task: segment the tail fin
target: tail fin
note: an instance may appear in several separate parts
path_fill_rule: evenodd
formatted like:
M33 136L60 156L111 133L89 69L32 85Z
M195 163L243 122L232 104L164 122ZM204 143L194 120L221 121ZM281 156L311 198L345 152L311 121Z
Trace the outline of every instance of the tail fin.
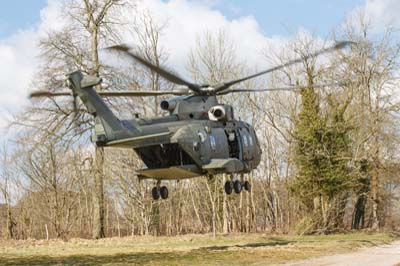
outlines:
M111 140L129 135L132 135L132 128L128 134L127 130L120 121L107 106L93 87L101 83L101 79L97 77L87 75L83 75L79 70L69 74L70 87L74 94L80 98L87 109L95 118L96 126L95 124L96 141L104 142L105 141ZM133 134L139 131L137 124L133 124L134 130ZM100 123L103 128L99 128L99 121ZM103 132L107 136L101 136Z

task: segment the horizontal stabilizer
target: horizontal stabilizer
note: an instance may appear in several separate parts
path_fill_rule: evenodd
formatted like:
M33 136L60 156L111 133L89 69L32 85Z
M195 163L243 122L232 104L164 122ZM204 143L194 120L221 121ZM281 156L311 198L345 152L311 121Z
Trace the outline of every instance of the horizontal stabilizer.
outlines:
M203 166L202 168L210 172L210 170L215 170L216 172L221 171L227 172L229 173L233 173L243 171L244 167L243 163L239 160L235 158L230 158L226 159L212 159L209 164Z
M196 177L201 175L202 174L200 170L195 164L191 165L175 166L167 168L149 169L143 169L135 171L139 174L139 179L153 179L174 180L183 179Z
M154 145L155 142L160 142L157 144L168 143L170 138L171 132L165 132L163 133L152 134L139 136L137 137L127 138L111 141L106 144L107 146L126 147L133 147L131 148L139 147L143 147L149 145Z

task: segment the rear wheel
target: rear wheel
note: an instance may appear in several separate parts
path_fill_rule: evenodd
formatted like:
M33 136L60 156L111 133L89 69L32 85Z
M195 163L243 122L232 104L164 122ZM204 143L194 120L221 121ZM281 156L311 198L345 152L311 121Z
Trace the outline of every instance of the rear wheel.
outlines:
M224 186L225 192L228 196L229 195L232 193L233 189L233 182L231 181L226 181Z
M168 190L166 186L164 186L160 188L160 194L162 199L167 199L168 197Z
M152 196L154 200L158 200L160 197L160 189L157 187L153 187L152 192Z
M244 189L249 192L251 191L251 183L249 181L245 181L243 187L244 185Z
M242 190L242 185L240 181L238 180L235 181L233 186L236 193L239 194Z

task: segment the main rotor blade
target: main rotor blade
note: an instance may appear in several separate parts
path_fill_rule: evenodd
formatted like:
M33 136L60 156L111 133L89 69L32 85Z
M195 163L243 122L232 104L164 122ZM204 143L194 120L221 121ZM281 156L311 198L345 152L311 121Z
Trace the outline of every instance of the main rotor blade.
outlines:
M174 74L162 67L158 66L155 65L134 52L130 51L130 47L129 47L125 45L115 45L117 46L112 46L105 49L112 50L122 52L129 56L144 66L150 69L158 74L167 80L173 83L178 85L182 85L186 86L190 89L197 92L200 91L201 86L189 82L175 74Z
M189 90L172 90L170 91L114 91L102 92L98 92L99 95L103 97L141 97L151 96L172 95L176 95L178 96L191 94Z
M141 97L152 96L171 95L175 95L179 96L183 95L187 95L191 94L189 90L185 89L181 90L159 91L110 91L96 92L102 97ZM69 96L73 96L72 92L59 92L39 91L35 91L30 94L30 98L46 97Z
M315 57L325 53L331 52L340 49L342 49L349 45L354 44L354 42L348 41L341 41L343 42L339 42L332 46L327 48L322 49L316 52L303 57L298 58L293 60L291 60L285 63L260 72L243 78L238 79L223 83L213 87L215 88L214 92L218 92L227 89L231 86L238 83L257 77L262 75L276 71L283 68L294 64L299 63L309 58Z
M219 92L217 95L225 95L230 93L247 92L257 92L276 91L286 91L301 90L306 89L311 87L309 86L290 86L286 87L269 88L263 89L232 89ZM346 83L331 83L329 84L318 84L312 85L312 88L321 88L335 86L342 86L348 84Z

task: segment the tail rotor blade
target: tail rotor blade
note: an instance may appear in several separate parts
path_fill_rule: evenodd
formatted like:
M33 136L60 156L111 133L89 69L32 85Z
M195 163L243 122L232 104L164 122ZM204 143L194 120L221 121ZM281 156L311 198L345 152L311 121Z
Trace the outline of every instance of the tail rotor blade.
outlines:
M75 95L73 95L73 110L75 113L76 115L78 111L77 96Z
M35 91L31 93L30 92L29 98L49 97L62 96L72 96L72 92L53 92L42 90L37 90L39 91Z

